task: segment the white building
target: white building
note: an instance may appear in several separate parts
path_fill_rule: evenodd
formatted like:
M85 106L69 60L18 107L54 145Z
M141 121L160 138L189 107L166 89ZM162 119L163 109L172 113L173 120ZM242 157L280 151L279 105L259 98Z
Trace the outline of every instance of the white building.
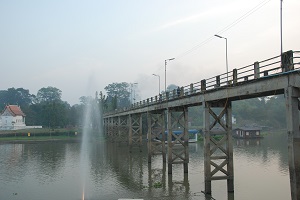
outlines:
M26 116L22 111L20 107L16 105L7 105L2 113L1 112L0 119L0 129L3 130L15 130L22 129L26 128L25 120L25 116Z

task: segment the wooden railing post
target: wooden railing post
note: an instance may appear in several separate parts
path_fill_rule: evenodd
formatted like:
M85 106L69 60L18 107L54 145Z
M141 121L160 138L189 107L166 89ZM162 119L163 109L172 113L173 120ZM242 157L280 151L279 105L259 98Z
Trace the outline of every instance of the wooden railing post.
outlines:
M233 84L235 85L237 82L237 69L233 69Z
M206 89L206 80L204 79L202 80L201 81L201 91L205 91Z
M193 94L194 93L193 84L192 82L190 85L190 94Z
M294 70L293 57L293 51L289 50L291 51L284 52L281 56L281 61L282 63L281 62L282 71L285 72L289 71Z
M255 62L254 65L254 79L256 79L260 77L260 73L259 62Z
M220 76L216 76L216 87L220 87Z

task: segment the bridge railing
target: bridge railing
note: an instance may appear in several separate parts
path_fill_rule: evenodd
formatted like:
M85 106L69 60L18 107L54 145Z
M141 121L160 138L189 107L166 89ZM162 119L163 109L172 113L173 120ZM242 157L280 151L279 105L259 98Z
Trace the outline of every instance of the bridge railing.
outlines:
M295 71L300 69L300 51L287 51L281 56L277 56L258 62L254 62L254 63L237 69L233 69L231 72L225 73L206 79L200 81L189 85L183 86L168 92L154 96L139 102L132 104L131 107L119 109L112 113L104 113L109 115L115 113L122 112L147 106L166 102L179 99L187 96L191 96L197 94L228 87L233 87L242 83L281 74L285 72Z

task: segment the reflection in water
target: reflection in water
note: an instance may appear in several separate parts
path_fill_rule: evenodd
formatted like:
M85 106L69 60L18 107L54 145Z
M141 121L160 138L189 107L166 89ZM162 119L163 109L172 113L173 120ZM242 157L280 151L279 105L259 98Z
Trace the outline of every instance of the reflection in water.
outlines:
M148 162L146 144L142 152L137 149L130 153L127 145L94 140L88 144L90 151L87 158L89 164L87 168L87 186L85 192L89 199L112 199L127 198L160 199L170 200L179 199L199 200L224 199L232 200L237 199L290 199L287 148L286 138L284 134L274 134L266 137L258 142L254 140L248 142L235 140L234 155L235 193L227 193L226 181L212 181L212 196L203 195L204 185L203 143L189 144L190 154L189 173L184 175L181 164L173 166L173 175L167 175L166 163L162 162L161 156L154 156L150 165ZM0 144L0 199L18 199L22 200L55 199L77 200L82 199L80 175L80 143L60 142L45 142L41 143L5 144Z

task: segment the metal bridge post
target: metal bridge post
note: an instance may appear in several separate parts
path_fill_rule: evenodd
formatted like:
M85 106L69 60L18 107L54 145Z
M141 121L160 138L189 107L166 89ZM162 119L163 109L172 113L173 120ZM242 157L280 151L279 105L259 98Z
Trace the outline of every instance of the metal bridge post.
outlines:
M188 173L189 154L188 147L188 108L185 106L181 107L175 108L169 108L167 113L169 118L168 123L168 174L172 174L172 165L175 164L183 164L184 172L184 173ZM180 132L177 134L173 132L178 128Z
M166 139L165 130L165 122L164 109L159 112L152 113L150 112L147 113L148 133L148 163L151 163L151 156L153 155L157 155L162 154L163 159L163 163L166 163L166 152L165 143Z
M204 163L205 189L205 193L210 194L211 192L211 180L227 180L227 189L229 193L234 191L233 155L232 132L232 120L231 101L227 100L224 100L216 103L210 102L203 102L204 108ZM223 108L218 114L212 108ZM213 129L217 123L220 127Z
M292 200L296 200L300 199L300 137L299 124L300 126L299 119L299 106L300 88L289 87L285 89L286 109L287 128L288 140L288 144L289 166L290 179L291 197Z

